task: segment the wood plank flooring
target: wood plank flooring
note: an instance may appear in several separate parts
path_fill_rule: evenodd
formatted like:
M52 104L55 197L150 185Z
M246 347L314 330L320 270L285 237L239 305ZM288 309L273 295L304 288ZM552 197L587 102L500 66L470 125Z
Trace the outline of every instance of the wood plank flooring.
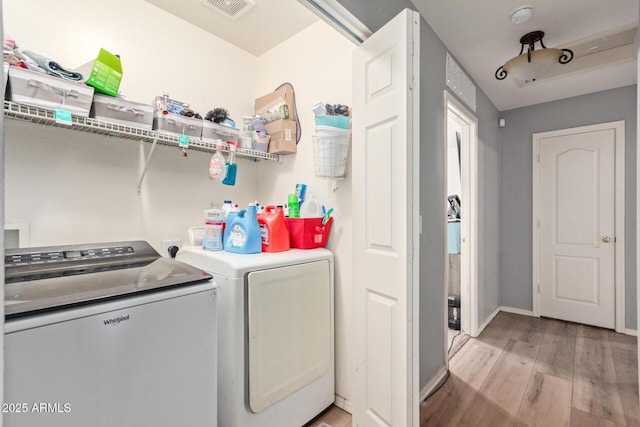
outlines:
M640 407L638 395L637 338L607 330L550 319L541 319L501 312L487 327L479 337L470 339L450 360L450 376L441 388L420 405L420 426L525 426L610 427L629 426L640 427ZM351 415L334 405L307 426L352 427Z
M489 325L478 338L473 338L450 360L450 377L444 385L421 405L421 426L640 426L640 407L638 399L637 342L635 337L618 334L612 331L550 319L541 319L501 312Z

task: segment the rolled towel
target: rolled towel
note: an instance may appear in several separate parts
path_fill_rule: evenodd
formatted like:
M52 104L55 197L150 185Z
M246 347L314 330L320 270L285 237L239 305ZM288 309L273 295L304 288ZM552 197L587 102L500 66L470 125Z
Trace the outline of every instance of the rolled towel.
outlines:
M33 60L42 68L49 74L62 78L73 81L82 81L83 79L82 74L77 72L66 69L56 62L52 60L41 55L35 53L31 51L23 51L22 53L27 56Z

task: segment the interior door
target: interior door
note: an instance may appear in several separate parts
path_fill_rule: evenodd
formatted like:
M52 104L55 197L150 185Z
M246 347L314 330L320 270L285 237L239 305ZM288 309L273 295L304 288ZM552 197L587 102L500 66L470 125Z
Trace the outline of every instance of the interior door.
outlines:
M417 290L418 230L419 88L419 14L406 9L354 50L353 109L353 259L355 388L353 426L418 426L418 343Z
M615 328L615 155L616 137L614 128L586 132L582 131L559 136L542 137L539 141L539 245L540 315L609 328Z

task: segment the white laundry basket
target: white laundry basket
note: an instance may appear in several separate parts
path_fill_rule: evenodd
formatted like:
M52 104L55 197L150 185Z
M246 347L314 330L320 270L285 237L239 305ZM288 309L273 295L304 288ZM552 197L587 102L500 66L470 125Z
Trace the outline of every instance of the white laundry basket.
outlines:
M343 129L327 126L316 126L316 134L313 138L315 175L318 177L330 179L343 179L346 175L346 167L350 137L351 133L349 129Z

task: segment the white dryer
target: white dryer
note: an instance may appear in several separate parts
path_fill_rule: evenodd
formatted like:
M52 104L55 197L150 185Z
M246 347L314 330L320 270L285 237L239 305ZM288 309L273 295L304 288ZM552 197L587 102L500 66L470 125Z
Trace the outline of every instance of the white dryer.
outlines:
M176 259L211 273L218 287L218 426L233 427L301 427L334 402L335 392L334 337L334 270L332 253L325 249L302 250L294 249L283 252L246 255L215 251L205 251L196 246L183 246L177 254Z

